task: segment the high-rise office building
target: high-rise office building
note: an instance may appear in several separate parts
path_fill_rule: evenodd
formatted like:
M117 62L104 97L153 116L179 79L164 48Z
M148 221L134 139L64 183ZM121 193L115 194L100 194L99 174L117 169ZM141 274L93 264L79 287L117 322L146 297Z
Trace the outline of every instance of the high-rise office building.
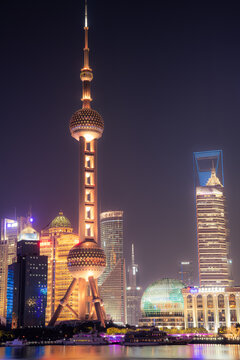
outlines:
M62 212L61 211L41 233L40 250L40 254L48 257L48 288L47 297L46 320L46 325L48 324L59 304L59 302L63 297L67 287L72 283L72 277L67 267L67 257L71 248L79 242L79 236L73 233L73 229L69 220ZM63 321L75 319L74 314L65 306L58 319L59 321ZM76 311L78 310L78 300L77 291L75 290L71 295L69 302L72 308Z
M124 324L127 322L127 314L126 309L127 311L126 294L126 281L125 260L123 259L119 259L115 266L103 283L99 288L100 294L103 301L106 314L107 320L113 320L115 323Z
M107 317L112 319L116 322L123 323L127 323L126 308L126 279L125 262L123 256L123 211L108 211L100 214L100 229L101 247L103 248L106 255L107 262L105 270L101 277L99 279L100 293L103 300Z
M222 156L222 150L212 151L194 153L194 168L195 172L196 198L197 237L198 245L198 254L199 276L200 286L227 286L232 283L231 272L231 260L229 254L229 234L224 187L224 182Z
M116 265L119 259L123 259L123 211L108 211L100 213L100 233L101 247L103 248L106 255L106 267L104 273L100 277L98 281L99 285L102 285L105 280L114 268Z
M59 317L64 307L69 309L77 319L98 319L104 327L104 311L99 294L96 280L101 274L105 268L106 260L103 250L98 245L98 216L97 193L97 143L103 133L104 127L104 123L100 114L91 108L91 91L90 87L93 76L92 70L89 64L88 29L87 4L87 0L85 0L85 21L84 30L85 34L84 63L80 76L83 85L82 98L82 108L76 111L72 116L70 120L70 128L71 136L78 141L80 153L79 170L79 234L80 242L70 250L67 259L68 269L72 276L72 281L60 302L54 314L49 323L49 326L53 326ZM74 290L77 290L78 298L78 308L76 312L69 302Z
M26 228L25 232L21 232L21 239L17 244L17 261L8 266L7 297L7 324L13 328L22 327L41 327L45 325L45 312L47 300L47 257L39 255L39 242L35 240L25 240L32 236L33 232L28 233Z
M19 239L19 235L24 228L29 224L29 218L19 217L15 219L10 219L6 218L1 220L1 228L0 251L0 316L6 317L7 305L7 285L8 269L8 265L11 265L16 260L17 254L17 242Z
M184 284L188 286L192 286L194 285L193 270L193 265L192 261L180 261L178 265L179 269L178 272L179 276L179 280L181 280Z
M138 266L135 262L134 248L134 244L132 244L131 264L128 269L128 276L127 297L127 323L131 325L138 325L139 320L141 316L141 312L140 305L141 301L142 291L141 287L139 286L138 271Z

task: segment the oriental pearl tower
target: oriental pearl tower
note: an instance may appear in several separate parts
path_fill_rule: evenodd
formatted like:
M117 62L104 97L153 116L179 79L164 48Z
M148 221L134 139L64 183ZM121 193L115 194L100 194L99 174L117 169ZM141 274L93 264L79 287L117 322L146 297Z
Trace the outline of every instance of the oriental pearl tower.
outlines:
M98 245L98 218L97 195L97 141L102 135L104 128L104 123L102 118L99 113L91 108L91 94L90 85L93 78L92 70L89 65L88 30L87 7L87 0L85 0L85 24L84 28L85 36L84 59L84 65L80 73L80 78L82 82L82 108L76 111L72 116L70 120L70 130L71 136L79 142L80 153L79 180L79 234L80 242L72 248L69 252L67 260L68 269L72 275L73 279L63 298L61 300L48 326L54 326L63 308L67 307L74 315L78 320L95 319L101 322L101 326L105 326L105 314L102 302L99 295L96 279L103 273L106 265L106 258L104 252ZM78 297L78 313L73 309L68 302L75 288L77 289ZM87 296L87 288L88 284L91 291L91 295Z

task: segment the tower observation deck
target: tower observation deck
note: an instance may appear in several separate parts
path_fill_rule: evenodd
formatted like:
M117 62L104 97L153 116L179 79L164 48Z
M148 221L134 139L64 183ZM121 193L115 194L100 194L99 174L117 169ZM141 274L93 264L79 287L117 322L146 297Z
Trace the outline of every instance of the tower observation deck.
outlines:
M85 0L85 21L84 30L85 36L84 57L84 64L79 76L82 82L82 108L78 110L72 115L69 125L71 136L79 142L80 157L79 164L79 220L78 225L80 242L71 249L68 256L68 268L74 278L72 282L49 323L49 326L53 326L56 322L58 317L64 306L73 312L76 318L80 320L91 319L98 319L104 327L105 314L102 302L99 296L96 279L101 275L105 268L106 264L106 258L104 252L98 244L98 216L97 193L97 141L102 135L104 128L104 123L100 114L91 108L91 82L93 79L93 73L89 63L88 31L87 4L87 0ZM74 311L68 303L70 296L76 287L78 288L78 296L79 302L78 313ZM87 283L91 290L91 295L87 296Z

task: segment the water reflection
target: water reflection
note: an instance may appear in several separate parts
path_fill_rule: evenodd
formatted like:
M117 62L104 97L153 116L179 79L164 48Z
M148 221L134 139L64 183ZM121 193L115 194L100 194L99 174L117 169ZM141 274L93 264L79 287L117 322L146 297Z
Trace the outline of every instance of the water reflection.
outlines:
M129 359L134 360L139 359L143 360L152 359L188 359L211 360L231 360L240 359L240 345L196 345L180 346L126 347L115 345L111 346L58 346L11 348L12 347L0 348L0 360L11 359L25 359L29 360L33 359L44 360L108 360L113 360Z
M44 355L45 351L45 348L41 346L37 346L39 347L10 347L0 348L0 359L42 359Z

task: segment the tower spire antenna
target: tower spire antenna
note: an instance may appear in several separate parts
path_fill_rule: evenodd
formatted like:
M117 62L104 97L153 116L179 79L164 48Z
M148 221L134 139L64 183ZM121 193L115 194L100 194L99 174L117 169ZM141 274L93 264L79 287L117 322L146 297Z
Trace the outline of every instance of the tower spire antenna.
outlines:
M90 104L92 100L91 95L91 91L90 84L93 78L93 74L89 64L89 57L88 36L88 27L87 6L87 0L85 0L85 18L84 29L85 37L84 56L84 64L82 70L81 68L80 77L83 85L82 86L82 96L81 100L83 103L82 108L90 108L91 106Z
M132 244L132 265L134 265L135 261L134 248L134 244Z
M87 10L87 0L85 0L85 28L89 27L88 26Z

